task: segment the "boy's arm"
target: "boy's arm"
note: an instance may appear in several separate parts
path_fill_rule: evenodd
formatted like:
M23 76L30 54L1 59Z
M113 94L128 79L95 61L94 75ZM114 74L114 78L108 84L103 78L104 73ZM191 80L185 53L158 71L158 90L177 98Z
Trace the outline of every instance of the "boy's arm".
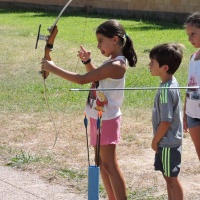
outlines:
M160 122L160 124L156 133L154 136L154 137L152 141L152 145L151 145L153 150L157 152L158 144L162 138L163 138L170 126L171 122L166 122L162 121L164 122Z

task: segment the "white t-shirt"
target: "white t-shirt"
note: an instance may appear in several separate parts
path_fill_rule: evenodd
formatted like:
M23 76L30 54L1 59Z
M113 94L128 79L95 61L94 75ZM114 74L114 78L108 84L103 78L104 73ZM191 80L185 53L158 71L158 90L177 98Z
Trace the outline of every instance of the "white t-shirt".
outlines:
M200 118L200 89L188 89L187 91L186 108L186 114L191 117L194 118ZM200 86L200 60L194 60L195 56L195 53L191 58L189 66L188 79L188 86Z
M98 118L98 111L102 111L102 120L108 120L113 119L121 115L121 110L120 108L123 102L124 98L124 91L122 90L117 90L101 91L101 88L124 88L125 86L125 75L123 78L119 79L115 79L107 78L94 83L92 83L91 89L93 89L97 88L99 90L95 91L90 91L88 98L88 100L85 108L87 116L96 119ZM119 56L114 59L106 61L106 63L108 62L112 62L116 60L119 60L126 64L126 60L124 56Z

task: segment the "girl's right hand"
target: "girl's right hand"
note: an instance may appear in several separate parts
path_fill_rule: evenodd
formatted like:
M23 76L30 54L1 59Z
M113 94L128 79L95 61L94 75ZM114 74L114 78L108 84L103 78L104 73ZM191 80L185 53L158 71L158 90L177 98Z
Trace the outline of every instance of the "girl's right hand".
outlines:
M80 50L78 51L78 55L77 56L84 62L88 61L90 59L91 53L90 51L86 51L83 47L84 46L80 46Z

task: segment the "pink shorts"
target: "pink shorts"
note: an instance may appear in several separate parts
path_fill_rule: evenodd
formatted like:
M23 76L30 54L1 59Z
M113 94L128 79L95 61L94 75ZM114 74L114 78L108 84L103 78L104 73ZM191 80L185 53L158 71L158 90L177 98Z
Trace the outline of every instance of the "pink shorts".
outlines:
M101 133L100 138L100 144L103 145L114 144L118 144L120 139L120 130L121 120L121 116L118 117L114 119L108 120L102 120L102 123L100 133ZM99 132L99 130L97 130L97 120L92 118L90 118L90 143L92 146L96 146L96 143L97 135Z

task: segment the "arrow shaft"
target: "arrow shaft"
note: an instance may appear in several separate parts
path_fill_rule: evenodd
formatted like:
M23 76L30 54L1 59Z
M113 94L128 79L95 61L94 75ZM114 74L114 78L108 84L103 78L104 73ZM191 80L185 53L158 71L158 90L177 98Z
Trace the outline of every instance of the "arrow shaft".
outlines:
M187 87L143 87L127 88L101 88L97 89L99 88L95 89L81 89L77 88L73 89L70 89L70 91L105 91L120 90L150 90L165 89L200 89L200 86L187 86L189 87L185 86Z

